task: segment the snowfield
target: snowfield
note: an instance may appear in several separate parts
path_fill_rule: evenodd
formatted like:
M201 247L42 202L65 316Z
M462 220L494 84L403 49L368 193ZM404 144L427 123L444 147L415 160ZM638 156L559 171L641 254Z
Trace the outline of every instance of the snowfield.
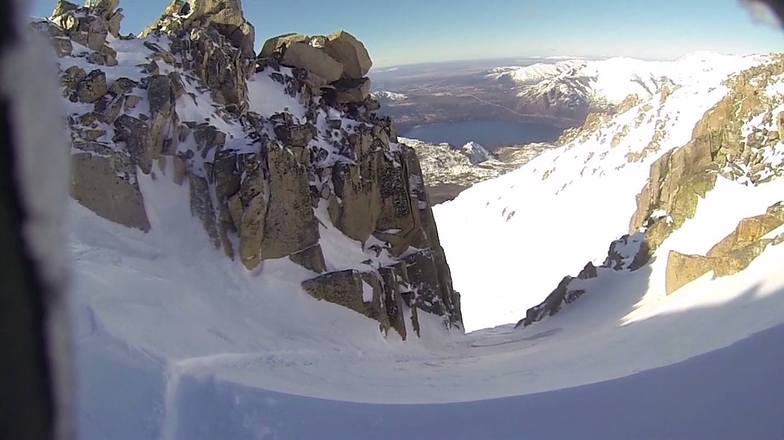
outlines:
M550 63L539 63L522 67L518 66L500 67L489 72L488 78L495 79L509 78L522 87L520 94L532 94L543 95L550 91L557 95L559 91L566 93L573 93L587 100L599 103L618 104L632 94L644 98L650 98L656 94L665 86L692 85L705 81L712 84L724 80L729 73L740 71L754 63L754 57L743 57L706 52L696 52L672 61L647 61L623 57L610 58L605 60L588 60L572 59Z
M632 107L609 117L594 131L559 148L548 150L517 170L495 179L478 184L464 192L456 200L436 206L434 211L443 245L452 269L455 288L462 293L464 323L468 331L517 322L528 308L540 303L558 284L565 275L576 275L589 260L600 265L606 256L609 244L627 232L630 220L636 209L635 198L647 181L651 164L663 153L686 144L691 138L694 127L707 111L726 95L727 89L722 83L730 75L762 62L765 57L733 57L697 55L670 63L634 61L618 72L638 71L647 65L650 72L662 72L668 65L679 85L669 93L658 92L640 100ZM596 63L609 69L624 59L612 59ZM616 82L625 92L634 93L634 88L626 89L623 82ZM730 216L734 226L742 217ZM658 141L656 152L648 147ZM723 237L732 229L717 232Z
M467 334L443 329L440 319L420 315L424 338L404 342L394 333L380 334L377 322L342 307L313 299L299 284L316 275L286 259L268 261L252 273L213 248L202 224L190 214L189 188L171 183L172 163L167 169L138 177L152 229L147 234L108 222L72 201L69 208L79 427L81 439L146 440L349 438L572 438L579 436L610 438L737 438L743 434L765 439L780 431L784 397L772 386L784 356L771 348L784 334L784 246L772 247L738 276L714 280L706 276L671 297L662 296L660 262L633 273L604 272L589 283L590 298L529 329L517 330L508 325ZM696 120L723 96L722 75L699 75L699 80L684 81L665 101L656 93L580 142L549 150L517 171L478 185L435 211L469 331L514 322L549 293L562 276L578 271L589 259L603 259L610 242L626 229L634 207L634 196L642 187L655 154L629 164L625 155L641 151L659 127L663 132L661 152L687 143ZM716 223L712 213L739 197L736 213L757 213L784 191L779 180L738 196L734 184L722 183L704 203L707 212L683 226L709 235L671 237L663 248L704 251L703 244L730 231L734 223ZM360 267L371 255L332 226L323 205L315 212L322 221L321 241L328 269ZM265 116L284 109L301 118L302 107L261 74L248 83L253 109ZM210 97L189 86L194 106L177 109L195 120L206 118L231 135L237 129L213 114ZM106 71L110 78L127 75L146 49L133 42L118 42L120 65ZM745 58L719 65L725 76L757 61ZM248 146L238 131L231 144L239 150ZM628 132L614 148L611 140L628 125ZM610 416L627 422L620 425L604 421Z
M266 262L260 273L249 273L212 248L201 225L190 214L185 188L163 179L141 178L153 227L148 235L107 222L73 203L70 210L77 338L80 428L85 439L209 439L302 438L314 435L335 438L412 436L418 438L517 438L516 433L530 433L533 438L570 438L583 428L608 438L735 438L743 429L768 439L781 425L778 411L784 399L774 386L782 353L770 349L784 334L784 274L780 270L784 247L773 247L737 276L713 280L706 276L669 298L652 289L656 265L629 274L606 271L589 287L592 293L576 306L528 329L518 330L506 326L465 335L438 333L439 322L429 322L428 339L403 342L393 334L384 339L375 322L344 308L317 301L302 291L298 282L313 275L286 260ZM773 187L760 186L742 209L755 212L784 189L779 182ZM738 189L726 181L704 202L706 214ZM596 426L592 420L606 418L609 413L624 417L630 424ZM701 250L697 243L674 236L663 246ZM701 230L713 223L707 214L691 220L683 227ZM691 408L704 408L700 413L683 413Z

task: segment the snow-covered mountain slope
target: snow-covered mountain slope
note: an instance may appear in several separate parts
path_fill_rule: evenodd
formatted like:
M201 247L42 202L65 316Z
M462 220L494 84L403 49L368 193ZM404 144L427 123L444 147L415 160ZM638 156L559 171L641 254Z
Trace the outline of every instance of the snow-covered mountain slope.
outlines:
M473 141L472 141L460 147L459 146L459 151L468 157L471 164L476 165L492 159L495 157L483 146Z
M504 147L495 154L489 152L482 146L473 141L461 147L455 147L446 143L434 145L414 139L404 138L399 138L400 142L414 149L419 157L430 201L434 205L453 199L464 190L479 182L494 178L518 168L545 150L554 146L548 144L533 144Z
M378 99L383 103L383 101L392 101L394 102L399 101L403 101L408 99L407 95L401 93L386 91L378 91L371 94Z
M637 428L646 435L669 433L669 438L688 438L694 423L676 422L679 399L702 394L705 403L722 398L715 390L745 389L756 377L775 384L777 370L766 370L772 352L767 344L751 350L731 347L729 361L713 356L693 366L678 363L729 345L784 322L784 279L779 271L770 276L769 269L784 259L781 246L757 260L737 278L696 281L684 295L664 297L634 309L646 295L650 272L621 273L610 271L597 281L600 294L524 332L509 326L463 336L442 334L438 320L428 321L424 339L409 344L380 335L376 323L346 309L295 293L309 272L286 260L268 264L265 277L236 271L236 266L202 240L183 240L204 233L199 222L191 217L180 186L141 178L142 189L154 184L161 199L149 199L154 231L146 234L113 224L74 204L71 213L75 278L74 283L79 321L77 341L81 430L85 439L175 439L250 438L262 431L281 436L307 427L281 414L334 413L344 422L355 419L345 407L382 417L394 408L364 404L403 404L411 426L401 427L399 432L419 433L434 411L457 417L460 406L448 402L473 402L474 423L491 426L494 419L487 411L514 419L519 403L527 400L533 409L551 399L564 400L580 389L534 394L611 380L668 365L661 380L642 375L595 385L595 414L611 406L604 387L628 389L630 380L642 396L661 392L661 405L646 406L674 424L630 426L610 438L620 438ZM719 413L744 417L745 408L763 408L781 395L770 388L737 394ZM712 370L711 393L684 391L683 376L700 377ZM717 420L699 427L698 433L716 433L716 438L730 438L737 432ZM349 433L385 436L379 424L358 424ZM445 424L433 438L461 437L460 424ZM767 433L779 420L762 411L755 428ZM348 428L321 424L318 433L325 437ZM569 438L558 431L544 431L543 438ZM173 222L176 233L157 233L158 220L169 230ZM635 404L629 416L642 417ZM738 367L752 374L733 376ZM498 422L510 429L520 429L520 425ZM489 399L525 395L504 401ZM487 438L506 438L489 432ZM643 398L632 392L632 401Z
M90 38L86 47L79 30L55 29L44 27L58 50L76 166L72 181L93 183L69 205L79 429L81 438L190 440L281 438L516 438L527 433L538 438L573 438L575 433L613 438L736 438L743 434L763 438L780 427L778 376L779 352L768 350L784 322L784 274L770 271L782 261L782 246L771 246L737 275L715 280L701 277L673 296L651 296L648 287L652 265L630 273L601 268L591 283L591 299L529 329L498 328L465 335L459 329L459 297L429 297L425 287L447 281L446 266L432 260L440 254L414 150L394 140L387 122L375 119L361 77L324 86L305 69L277 65L291 46L324 62L310 67L338 77L338 69L307 37L291 35L271 40L270 46L282 45L272 60L248 62L215 28L197 28L167 36L154 32L144 39ZM640 190L648 177L643 169L663 148L689 141L689 131L675 122L694 123L727 92L720 83L652 98L650 110L642 102L626 113L602 115L564 147L548 151L521 170L478 185L464 200L482 200L442 221L457 244L453 223L465 223L461 235L495 239L494 245L461 260L460 271L486 281L529 278L534 286L549 274L565 274L588 255L570 256L585 231L549 215L561 213L588 223L609 241L627 225L632 205L622 224L598 210ZM271 259L252 244L259 202L268 191L274 213L287 213L269 232L315 230L316 235L279 237L263 247L304 240L311 247ZM735 215L755 214L780 192L779 179L757 180L767 168L753 165L746 174L753 186ZM420 214L415 241L395 239L403 230L363 220L392 197L391 209ZM682 224L700 231L714 223L711 216L738 188L740 179L720 180L695 216ZM562 248L533 262L492 268L506 257L536 253L536 246L549 238ZM535 240L523 244L506 224L540 212ZM705 253L705 244L720 238L717 232L692 243L672 234L659 248ZM348 281L305 293L318 270L349 272ZM403 340L398 328L380 333L381 307L422 337ZM496 199L504 203L528 199L537 203L526 212L503 212ZM224 194L235 182L237 170L241 195L225 217ZM385 287L399 287L380 304L374 279L356 274L381 274ZM759 149L767 164L779 159L779 143L769 144L770 132ZM156 137L117 123L120 117L163 137L162 150L150 151ZM533 185L508 192L509 183L534 168ZM96 11L77 10L76 23L83 19L102 32ZM177 29L182 8L162 18L165 29ZM624 417L625 424L594 426L609 413ZM606 153L569 159L585 144ZM684 418L685 409L697 407L717 417ZM351 302L321 301L318 293L349 295ZM655 140L639 151L626 143L647 136ZM578 181L585 160L599 168ZM571 423L543 423L562 419L563 413L580 412ZM205 27L214 19L238 19L236 13L200 19ZM230 36L251 35L244 21ZM547 209L550 198L573 206ZM82 75L76 68L88 66L101 72ZM409 249L426 241L430 252ZM675 220L676 209L657 213ZM67 17L59 22L70 28L75 21ZM345 61L361 72L364 63ZM96 8L117 4L95 0ZM482 291L493 305L492 289ZM223 7L236 2L204 2Z
M606 257L609 244L629 231L630 220L637 210L637 196L649 180L652 165L659 157L692 141L696 127L707 112L731 92L726 80L753 66L763 66L763 73L780 69L780 56L742 57L703 56L670 63L624 62L610 59L599 66L610 66L621 63L632 67L614 72L609 79L588 75L592 84L617 84L616 95L601 94L621 100L621 91L635 93L634 98L626 98L614 111L592 115L582 129L569 132L563 137L561 147L549 150L514 172L477 185L462 194L455 201L437 206L436 216L454 273L455 286L463 293L466 329L471 330L517 321L526 309L538 304L559 284L564 275L576 275L588 260L599 266ZM783 95L779 92L781 77L750 74L749 85L727 106L742 106L755 91L769 87L770 94L748 114L748 123L761 122L766 114L778 114ZM642 93L642 85L634 81L616 82L613 75L627 71L655 72L651 77L667 77L669 85ZM766 147L767 154L776 158L782 143L774 143ZM740 142L745 133L731 131L728 124L727 135ZM733 216L730 221L734 226L743 217ZM481 230L482 234L466 234L465 230ZM716 231L725 236L730 230ZM591 93L604 88L591 87Z
M269 40L263 57L245 53L253 32L237 1L212 3L182 14L176 1L141 38L119 37L117 2L100 2L85 8L61 1L51 19L33 24L52 41L58 60L71 142L72 198L99 215L124 226L151 233L155 220L148 200L156 197L156 184L141 188L140 181L146 176L182 185L192 215L200 219L209 242L242 270L254 272L264 282L269 262L287 258L311 272L307 280L292 276L307 294L377 320L382 333L395 332L404 339L421 334L420 315L433 314L444 318L444 326L460 331L459 296L452 289L448 266L443 257L415 151L396 142L390 121L375 114L378 104L369 95L369 81L365 76L372 63L361 42L343 31L326 37L282 36ZM171 222L158 228L177 227Z
M646 61L629 58L612 58L605 60L567 60L554 63L540 63L523 67L513 66L496 68L488 73L487 78L496 81L507 81L516 91L520 100L521 111L546 114L553 112L557 115L580 117L593 110L610 108L621 104L630 94L646 100L664 90L692 85L701 81L715 83L721 81L728 73L737 69L737 57L705 52L698 52L674 61Z

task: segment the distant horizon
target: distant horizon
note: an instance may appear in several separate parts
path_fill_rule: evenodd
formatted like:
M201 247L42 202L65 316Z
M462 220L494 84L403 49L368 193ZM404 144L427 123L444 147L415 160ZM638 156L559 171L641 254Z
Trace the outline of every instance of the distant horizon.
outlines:
M486 62L512 60L543 60L556 62L560 61L575 60L600 61L616 58L625 58L643 61L662 61L660 62L675 61L693 55L701 53L707 53L725 56L749 56L775 54L780 54L784 55L784 49L777 51L764 51L744 53L736 53L705 50L697 50L690 52L671 58L650 58L620 55L573 56L565 55L542 56L540 55L522 55L498 57L462 59L451 59L436 61L427 61L402 64L379 66L374 65L371 71L380 71L398 68L431 65L457 63Z
M351 0L329 3L294 0L281 4L272 0L243 0L245 16L256 28L256 48L260 48L267 39L284 33L297 32L313 35L324 35L341 29L352 33L367 46L377 69L424 64L521 58L549 58L569 53L568 58L599 59L625 57L655 61L674 60L693 52L705 51L731 54L778 53L784 49L784 31L761 23L737 0L664 0L654 5L642 0L590 0L576 4L565 0L535 0L517 1L487 0L481 4L468 0L433 0L423 3L418 0L398 0L395 4ZM160 16L170 0L121 0L120 5L124 10L123 33L137 33ZM56 0L32 0L29 12L32 16L42 17L50 14Z

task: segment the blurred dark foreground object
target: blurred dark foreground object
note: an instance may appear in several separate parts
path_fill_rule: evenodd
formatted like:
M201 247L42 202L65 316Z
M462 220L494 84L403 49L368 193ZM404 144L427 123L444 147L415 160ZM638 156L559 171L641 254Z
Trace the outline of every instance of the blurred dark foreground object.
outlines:
M741 0L741 2L750 7L761 7L765 8L770 12L776 16L778 20L778 25L784 25L784 0Z
M0 0L0 133L0 351L0 440L72 439L72 418L70 412L70 371L67 318L64 293L67 275L64 253L65 241L61 233L67 198L68 151L64 143L55 73L47 46L40 46L28 31L27 9L31 2L27 0Z
M0 439L40 439L51 438L53 431L54 406L45 332L45 294L41 280L22 234L26 213L19 188L16 134L12 112L13 99L0 88L0 179L0 278L2 285L0 292L0 345L3 349L3 359L0 363ZM19 38L18 28L14 22L18 19L17 2L10 0L0 0L0 10L4 11L0 16L0 58L6 63L12 51L18 50Z

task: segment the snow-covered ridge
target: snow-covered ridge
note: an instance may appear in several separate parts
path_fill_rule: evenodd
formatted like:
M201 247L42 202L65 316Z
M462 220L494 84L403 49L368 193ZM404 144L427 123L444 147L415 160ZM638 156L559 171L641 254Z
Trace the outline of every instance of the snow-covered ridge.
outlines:
M557 99L565 99L569 96L597 104L618 104L631 95L647 99L659 92L664 87L695 86L698 82L705 81L713 82L754 63L759 60L758 56L736 56L705 52L699 52L671 61L648 61L622 57L599 60L569 60L552 63L540 63L524 67L514 66L497 68L488 73L488 78L496 80L503 79L510 79L517 85L520 96L543 96L549 93L555 94Z
M401 101L408 99L408 96L402 93L393 92L389 91L376 91L371 94L380 100L385 100L392 101L396 102Z
M456 200L438 206L435 213L454 272L455 285L463 294L466 327L468 331L518 321L527 309L539 303L557 286L565 274L577 275L588 260L598 266L605 260L610 243L627 233L630 220L637 208L636 197L649 179L650 167L662 154L686 145L691 139L696 125L711 108L727 95L726 80L751 67L779 63L779 56L756 56L738 57L701 55L671 62L650 62L622 59L566 63L563 78L552 76L551 80L562 85L578 84L586 94L621 99L630 91L638 96L616 112L603 113L591 118L584 128L565 138L565 145L550 150L509 174L479 184L461 194ZM762 124L764 114L774 113L782 101L782 95L771 91L778 90L773 83L768 89L769 96L756 123ZM764 155L774 162L781 143L766 147ZM467 229L480 229L482 235L464 234ZM493 272L493 277L480 275ZM736 225L741 218L732 218ZM772 131L770 127L759 135Z

